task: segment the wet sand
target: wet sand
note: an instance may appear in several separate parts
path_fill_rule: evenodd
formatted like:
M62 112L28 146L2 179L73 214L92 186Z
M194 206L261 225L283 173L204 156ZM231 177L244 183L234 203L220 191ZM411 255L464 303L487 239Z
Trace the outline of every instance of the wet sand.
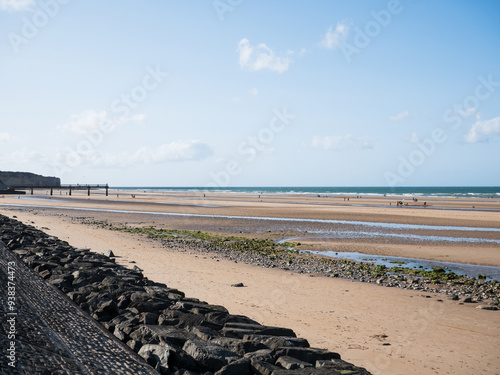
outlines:
M266 237L278 240L293 238L302 244L299 249L312 250L350 251L371 254L417 258L449 262L500 266L500 202L492 199L436 198L418 198L417 202L407 197L386 197L352 198L345 202L343 197L319 197L307 195L260 195L227 193L223 194L207 193L205 197L199 193L155 193L133 192L135 199L130 192L112 191L107 198L102 191L93 192L89 198L84 191L74 191L72 197L56 194L52 197L44 194L16 197L5 196L0 203L100 210L115 210L119 212L92 211L92 216L99 220L109 220L116 223L125 222L142 225L154 225L171 229L203 230L224 234L232 234L254 237ZM374 223L392 223L406 225L423 226L416 229L400 228L391 229L334 223L322 223L321 220ZM86 211L71 211L66 210L58 211L73 215L84 215ZM495 242L468 242L459 238L467 238L473 241L482 239ZM436 230L432 226L448 226L451 230ZM396 207L395 203L399 200L411 206ZM470 227L469 230L457 230L453 227ZM423 202L427 203L427 208L422 207ZM303 223L299 219L309 219ZM343 235L347 230L351 235ZM278 218L274 222L269 218Z
M82 224L74 218L85 217L120 223L189 229L209 228L213 231L255 236L247 221L185 216L165 217L155 215L96 211L77 211L31 208L21 211L13 207L0 207L0 213L33 225L74 245L102 252L112 248L120 263L139 266L149 278L183 290L190 296L226 306L232 313L247 315L265 324L291 327L315 346L337 351L347 360L364 367L375 374L464 374L468 373L497 374L500 366L500 312L475 309L477 304L459 304L436 295L337 279L314 277L258 267L200 255L185 249L165 250L157 243L129 233L120 233ZM495 228L500 226L500 203L487 200L440 199L431 201L434 207L466 208L462 210L427 209L406 207L381 207L396 199L378 199L350 198L348 205L340 198L253 196L230 194L199 195L174 193L141 195L138 191L135 198L120 191L107 197L93 194L90 198L79 192L70 198L63 195L64 202L57 199L45 200L18 199L14 197L0 199L0 203L76 207L88 207L135 211L159 211L194 214L328 219ZM500 266L499 245L427 243L374 243L370 239L330 240L321 246L329 249L338 247L381 254L412 257ZM259 232L257 236L285 237L297 233L284 227L280 231L271 233ZM497 234L473 232L475 236L498 238ZM229 285L243 281L245 288L233 288ZM264 222L254 226L259 229L270 223ZM472 205L489 211L472 210ZM212 205L224 207L202 207L198 205ZM368 206L356 206L361 201Z

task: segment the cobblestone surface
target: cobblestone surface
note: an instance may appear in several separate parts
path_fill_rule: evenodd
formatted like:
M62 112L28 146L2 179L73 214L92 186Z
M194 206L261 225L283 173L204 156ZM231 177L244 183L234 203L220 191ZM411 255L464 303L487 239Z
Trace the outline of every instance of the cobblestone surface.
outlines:
M51 285L46 282L27 267L13 254L0 243L0 308L2 319L0 323L1 361L1 374L129 374L159 374L125 345L120 342ZM15 288L15 305L8 306L8 285ZM14 344L15 352L15 361L10 356L11 340ZM12 327L15 327L15 338L10 340L9 335L13 333Z

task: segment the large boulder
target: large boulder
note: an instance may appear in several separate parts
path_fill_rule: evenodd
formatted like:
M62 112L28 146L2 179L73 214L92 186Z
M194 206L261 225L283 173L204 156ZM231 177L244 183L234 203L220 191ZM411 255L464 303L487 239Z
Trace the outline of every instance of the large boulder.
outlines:
M197 339L193 340L187 340L183 347L183 350L201 364L205 370L214 372L219 370L228 364L241 358L238 354L218 345Z

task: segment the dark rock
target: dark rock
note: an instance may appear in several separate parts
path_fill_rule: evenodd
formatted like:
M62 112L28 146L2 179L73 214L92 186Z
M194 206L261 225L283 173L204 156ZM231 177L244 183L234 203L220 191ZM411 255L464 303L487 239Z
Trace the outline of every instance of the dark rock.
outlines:
M172 375L202 375L201 373L187 370L182 369L173 373Z
M17 256L22 257L26 256L32 253L28 250L20 249L18 250L13 250L12 252L16 254ZM39 271L35 269L38 273Z
M130 300L129 296L122 294L117 299L117 305L119 309L123 309L127 308L130 302Z
M260 332L260 330L256 330L246 329L227 327L225 327L221 330L221 334L226 337L243 339L244 335L249 335L256 334Z
M179 319L174 317L170 317L166 315L162 314L161 314L158 319L158 325L175 325L179 324Z
M340 359L340 355L338 353L330 352L325 350L313 348L290 347L288 348L283 348L276 351L275 355L278 357L285 356L289 356L314 365L316 361L323 360Z
M40 277L42 277L44 279L48 279L52 274L50 270L46 269L47 270L44 270L39 273Z
M277 370L273 371L272 375L341 375L345 374L354 375L358 375L358 373L349 371L350 372L338 372L338 371L326 368L320 368L318 369L309 367L311 368L301 368L292 370L282 369Z
M196 336L182 329L173 326L153 325L143 325L130 334L130 338L144 344L148 343L157 344L161 343L172 344L182 347L187 340L196 338Z
M152 286L144 286L144 291L152 297L167 300L171 299L174 300L178 300L184 298L184 293L177 290L178 289L173 289L165 287L163 287L155 285L150 285Z
M139 323L145 324L146 325L156 325L158 320L158 314L153 313L149 312L143 312L145 313L140 313L138 317L139 317Z
M228 315L226 319L226 324L231 323L240 323L255 324L260 325L259 323L245 316L239 315Z
M191 312L197 314L206 314L210 312L217 312L228 313L227 309L222 306L214 305L210 305L206 303L193 302L189 302L185 300L182 300L175 303L171 308L175 310L179 310L185 312Z
M170 352L171 358L170 364L172 368L184 369L188 371L199 371L200 367L194 358L193 358L182 349L174 345L170 345L166 344L165 346L169 348Z
M271 349L275 350L282 347L304 347L306 348L310 346L307 340L302 338L277 336L263 335L246 335L242 338L245 340L262 343L267 346Z
M494 311L499 310L498 306L492 305L480 305L476 307L477 309L490 310Z
M134 292L130 297L130 301L133 302L143 302L152 300L152 296L146 292L142 291L136 291L138 292Z
M264 335L279 336L292 337L296 337L295 333L292 329L279 327L265 327L264 329L260 330L259 334Z
M264 349L268 349L267 345L257 342L247 341L239 339L223 337L217 337L210 340L210 342L220 345L242 356L244 356L246 353L253 352Z
M124 342L128 336L121 328L122 327L115 326L113 334L120 340Z
M224 328L228 328L245 329L257 331L265 328L265 326L257 323L252 323L234 322L230 322L232 321L228 322L224 325Z
M68 292L67 295L72 301L79 305L86 301L85 294L84 294L80 292Z
M262 349L254 352L250 352L245 354L244 357L249 359L252 361L257 361L269 363L274 363L274 359L273 354L272 356L273 351L269 349Z
M257 375L271 375L275 373L275 371L279 371L283 369L270 363L254 360L252 360L250 364L251 372L252 374Z
M199 314L185 313L179 312L178 316L177 316L179 321L178 325L179 327L188 328L188 329L195 326L199 326L204 324L205 320L204 315Z
M204 314L205 316L205 321L212 324L212 325L217 328L213 328L217 330L223 329L222 328L226 322L229 315L230 314L228 314L224 312L219 312L215 311L217 312L210 312L206 314Z
M214 374L217 375L251 375L250 366L250 360L245 358L244 358L237 360L223 367L218 371Z
M143 312L152 312L154 313L163 310L167 308L171 305L171 301L153 300L148 300L150 301L138 302L131 302L128 307L131 307L136 308L138 311Z
M159 372L167 371L169 366L168 363L170 355L170 350L164 346L160 345L151 344L147 344L142 346L139 351L138 354L146 360L151 366L156 367L161 371ZM159 365L159 367L156 366Z
M195 326L190 329L190 331L201 339L205 341L208 341L216 337L220 336L220 334L216 331L210 328L201 326Z
M330 360L320 360L316 361L316 368L326 367L329 368L341 371L342 370L347 370L345 371L353 370L354 366L351 364L340 359L334 359Z
M126 343L133 351L138 352L141 347L142 347L141 343L138 342L134 340L130 340Z
M296 337L296 335L291 329L278 327L269 327L256 324L234 323L230 322L225 324L225 325L221 332L224 336L238 338L242 338L246 335L255 335L255 334L271 336L281 336Z
M116 316L118 314L119 310L115 301L113 300L107 300L109 301L105 301L98 304L98 311L108 315L112 317Z
M300 368L313 367L312 363L305 362L292 357L286 356L282 356L277 359L275 364L289 370L292 370Z
M241 358L239 355L222 347L222 346L207 342L197 339L199 340L187 340L183 347L183 350L201 364L204 369L210 371L217 371L229 363Z

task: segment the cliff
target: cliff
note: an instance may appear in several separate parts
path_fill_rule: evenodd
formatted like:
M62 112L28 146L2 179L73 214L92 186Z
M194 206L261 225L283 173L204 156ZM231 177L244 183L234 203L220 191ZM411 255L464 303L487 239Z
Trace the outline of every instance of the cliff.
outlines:
M27 172L4 172L0 171L0 189L5 189L12 186L28 186L38 187L45 186L52 186L56 187L61 185L60 178L54 177L47 177Z

